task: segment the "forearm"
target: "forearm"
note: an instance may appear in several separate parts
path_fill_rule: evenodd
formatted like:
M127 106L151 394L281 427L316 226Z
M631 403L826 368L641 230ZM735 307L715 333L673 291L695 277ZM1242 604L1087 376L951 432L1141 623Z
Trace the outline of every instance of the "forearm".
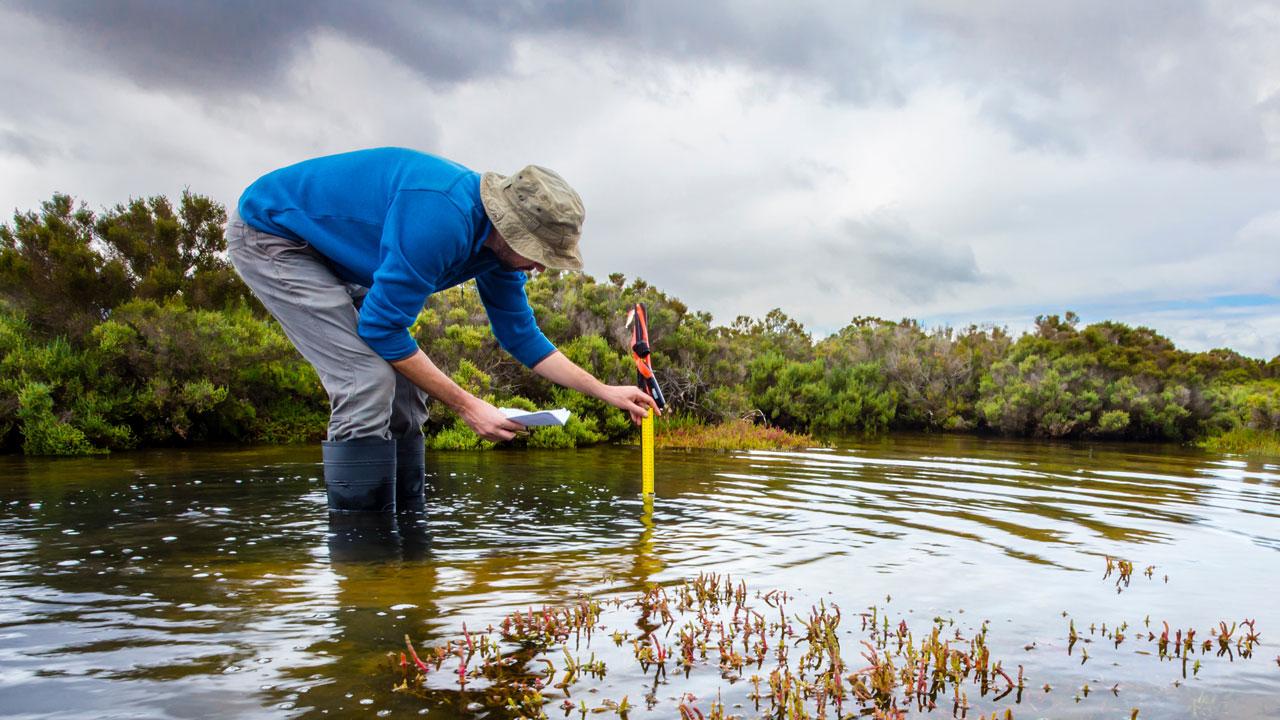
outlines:
M396 371L403 375L430 396L456 411L460 411L475 402L476 398L458 385L429 359L423 351L419 351L407 358L390 363Z
M557 350L531 368L536 374L561 386L572 389L592 397L599 398L606 386L596 378L573 362Z

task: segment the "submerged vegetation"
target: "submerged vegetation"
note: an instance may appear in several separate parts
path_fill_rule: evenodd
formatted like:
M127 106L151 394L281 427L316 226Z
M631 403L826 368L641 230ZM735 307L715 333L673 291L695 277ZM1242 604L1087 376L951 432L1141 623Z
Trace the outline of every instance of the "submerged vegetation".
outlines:
M1040 316L1034 331L1014 339L1000 327L925 328L915 321L856 317L841 331L819 340L778 309L759 319L740 317L724 327L644 282L614 274L601 283L585 275L550 272L531 280L527 290L544 332L565 354L608 382L629 382L633 376L620 315L630 303L648 304L658 376L673 409L660 443L695 447L786 446L825 436L898 430L987 432L1018 436L1203 441L1220 450L1275 452L1280 424L1280 357L1265 363L1228 350L1186 353L1152 330L1107 321L1082 327L1074 314ZM326 396L315 374L247 291L223 257L224 208L205 197L185 192L176 204L163 197L140 199L95 213L62 194L0 228L0 449L35 454L73 454L205 440L288 442L319 438L325 427ZM506 407L568 407L575 415L564 428L539 428L520 441L536 447L567 447L627 439L635 432L624 416L601 402L547 384L499 350L474 287L469 284L434 295L411 329L419 342L465 388ZM429 424L429 444L438 449L487 447L455 415L438 407Z
M797 720L857 717L897 719L941 709L956 718L1013 718L1026 693L1054 693L1051 683L1035 686L1022 665L996 656L986 620L971 628L939 615L920 629L875 604L847 621L839 606L820 601L796 608L799 600L780 590L750 592L744 581L714 574L703 574L670 587L654 586L630 598L580 598L572 605L517 611L479 632L463 628L461 636L421 650L406 635L404 651L389 653L386 671L392 678L392 691L414 696L430 706L453 707L468 716L526 718L607 716L625 718L639 706L684 720L704 720L751 717ZM1087 635L1069 618L1066 638L1056 649L1087 663L1093 642L1118 654L1125 640L1145 644L1135 652L1180 665L1173 684L1198 676L1203 663L1216 657L1228 662L1250 659L1261 639L1254 620L1223 621L1206 632L1170 628L1163 620L1156 629L1148 616L1141 625L1090 623ZM1107 578L1118 567L1127 585L1133 563L1107 558ZM1084 702L1093 690L1087 683L1072 690L1074 703ZM1120 696L1119 683L1098 688Z
M1026 686L1021 668L1011 673L987 646L987 624L967 636L952 621L936 617L918 641L904 619L894 624L874 606L855 618L863 637L853 649L859 659L850 663L840 636L847 636L840 608L821 601L798 613L792 609L792 597L780 590L750 593L744 581L705 573L672 588L654 586L630 600L581 599L574 606L516 612L481 633L469 633L420 653L406 636L406 652L390 655L390 672L398 678L393 689L437 704L461 699L475 711L494 711L506 717L547 717L546 706L584 718L604 712L623 718L640 703L652 711L675 691L674 707L663 709L666 715L687 720L738 717L748 708L758 717L819 718L865 714L878 718L901 718L907 709L930 710L944 704L957 713L970 710L970 694L997 703L1015 693L1018 700ZM634 690L614 700L590 691L612 674L622 674L634 683ZM706 681L727 683L706 701L684 688L706 688ZM745 699L731 713L721 693L726 688ZM629 655L635 662L619 670L617 661Z

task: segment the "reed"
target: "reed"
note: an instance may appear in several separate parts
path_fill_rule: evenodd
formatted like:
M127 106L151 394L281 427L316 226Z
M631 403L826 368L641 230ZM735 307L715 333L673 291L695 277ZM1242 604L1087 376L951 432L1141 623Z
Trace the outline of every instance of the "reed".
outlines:
M812 447L818 444L811 436L784 431L780 428L754 424L748 420L733 420L715 424L709 424L682 417L661 417L657 422L656 443L658 447L721 450L796 450Z
M1249 428L1236 428L1225 433L1207 438L1198 443L1201 447L1214 452L1270 457L1280 457L1280 432L1272 430L1261 430Z

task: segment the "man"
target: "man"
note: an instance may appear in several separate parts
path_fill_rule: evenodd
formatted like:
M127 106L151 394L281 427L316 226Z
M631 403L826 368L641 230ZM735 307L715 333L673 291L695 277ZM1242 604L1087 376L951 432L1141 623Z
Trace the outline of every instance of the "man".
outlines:
M415 511L423 509L424 445L422 429L428 395L451 407L479 436L492 441L509 441L523 427L457 385L418 347L408 330L431 294L474 278L496 339L505 350L540 376L618 407L638 423L655 403L638 387L605 385L556 350L538 327L524 291L525 272L549 268L577 270L583 266L578 246L584 213L580 198L557 173L530 165L509 178L493 173L479 174L443 158L401 148L380 148L318 158L268 173L248 187L228 222L227 245L232 264L306 359L315 367L330 398L331 414L323 455L331 511Z

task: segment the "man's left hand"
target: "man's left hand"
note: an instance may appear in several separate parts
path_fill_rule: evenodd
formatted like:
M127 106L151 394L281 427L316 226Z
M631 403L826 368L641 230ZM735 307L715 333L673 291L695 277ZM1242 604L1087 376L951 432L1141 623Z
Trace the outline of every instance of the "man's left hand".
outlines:
M647 408L653 408L656 413L660 413L654 400L646 393L636 386L622 385L606 385L599 394L600 399L618 408L628 412L633 423L639 424L647 414Z

